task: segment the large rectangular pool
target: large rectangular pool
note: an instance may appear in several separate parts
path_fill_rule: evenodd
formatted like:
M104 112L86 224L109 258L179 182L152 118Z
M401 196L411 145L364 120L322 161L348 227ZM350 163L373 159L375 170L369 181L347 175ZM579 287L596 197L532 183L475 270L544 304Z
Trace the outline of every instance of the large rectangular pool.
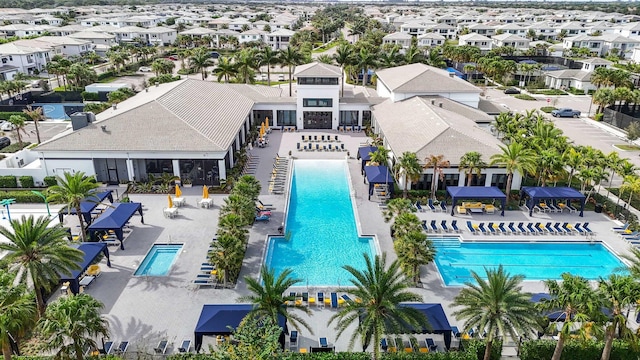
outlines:
M167 276L174 262L182 248L182 244L154 244L134 274L136 276Z
M500 264L512 275L520 274L525 276L525 280L554 280L561 279L561 274L567 272L592 280L607 276L612 273L620 271L625 265L601 243L579 242L568 243L564 242L462 242L457 238L432 238L437 253L435 262L445 284L452 286L460 286L471 280L470 271L474 271L482 277L486 275L484 268L497 268Z
M265 259L266 264L280 273L287 268L293 269L293 277L303 279L299 286L345 286L350 284L351 275L341 267L348 265L361 270L365 268L364 253L372 257L376 254L374 238L359 236L350 191L347 163L341 160L294 160L293 171L285 228L286 237L271 237L269 242Z

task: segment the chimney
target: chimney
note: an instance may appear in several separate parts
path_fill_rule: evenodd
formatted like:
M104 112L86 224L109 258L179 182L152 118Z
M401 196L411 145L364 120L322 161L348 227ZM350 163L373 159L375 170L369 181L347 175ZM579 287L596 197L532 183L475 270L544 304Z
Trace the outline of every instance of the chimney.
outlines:
M438 105L441 109L443 107L443 103L441 102L439 102Z

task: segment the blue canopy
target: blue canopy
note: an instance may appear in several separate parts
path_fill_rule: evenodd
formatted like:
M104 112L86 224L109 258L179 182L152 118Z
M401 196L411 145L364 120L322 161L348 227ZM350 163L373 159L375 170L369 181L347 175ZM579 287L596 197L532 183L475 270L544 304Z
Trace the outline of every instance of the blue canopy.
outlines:
M91 213L97 205L106 199L113 203L113 197L112 192L113 191L109 190L104 192L99 193L95 193L85 198L80 204L81 212L87 224L91 224ZM69 214L77 214L75 208L64 208L60 210L58 217L61 223L62 223L64 215Z
M401 303L400 306L410 307L418 310L424 314L428 321L428 325L418 329L413 329L413 333L430 333L443 334L446 348L449 349L451 344L452 330L441 304L427 303Z
M365 184L367 180L369 183L369 199L373 193L375 184L384 184L388 186L390 192L394 185L394 180L387 166L364 166L365 176Z
M457 201L465 199L499 199L501 202L501 216L504 216L504 210L506 206L506 195L498 188L493 186L489 187L475 186L468 186L464 187L456 186L447 186L447 192L452 199L451 214L453 216Z
M72 244L70 245L76 248L83 252L84 256L82 262L78 264L79 269L71 271L71 275L65 274L59 274L61 283L69 282L69 287L74 294L79 293L79 278L102 252L107 260L107 266L111 267L110 259L107 244L103 243L96 243L84 242L86 243Z
M372 146L366 146L364 147L360 147L358 150L357 158L361 160L361 173L364 173L364 169L365 165L369 160L370 162L370 154L378 150L378 147Z
M96 232L113 230L120 241L120 246L122 250L124 250L123 241L124 238L123 233L123 228L134 214L137 212L141 215L141 223L144 223L143 213L141 203L119 203L109 208L105 212L101 214L97 220L91 224L88 228L91 238L95 239Z
M215 304L213 305L203 305L201 313L194 332L195 338L195 348L197 352L201 347L204 335L231 335L235 329L239 326L241 322L253 308L253 304ZM278 318L278 324L283 330L279 340L284 349L284 335L286 331L286 319L280 315Z
M538 203L541 200L558 199L565 200L567 203L571 200L579 200L581 204L579 216L582 217L584 211L586 196L571 187L522 187L521 192L521 198L528 196L531 200L527 202L529 209L529 215L532 216L534 205Z

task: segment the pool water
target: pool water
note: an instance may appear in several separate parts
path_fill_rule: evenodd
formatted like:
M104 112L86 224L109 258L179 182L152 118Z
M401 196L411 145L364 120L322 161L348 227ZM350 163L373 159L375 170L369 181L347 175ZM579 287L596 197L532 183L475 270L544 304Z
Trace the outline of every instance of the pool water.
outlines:
M592 280L607 276L612 273L620 271L626 266L601 243L574 242L570 243L524 242L461 242L456 238L432 239L437 252L435 263L444 281L445 285L460 286L469 281L473 281L470 275L470 270L474 271L483 278L487 275L484 268L496 268L501 264L510 275L524 275L526 280L556 280L561 279L561 274L567 272Z
M134 274L136 276L167 276L174 262L182 248L182 244L154 244Z
M272 237L269 242L265 262L279 274L288 267L293 271L292 277L303 280L297 286L343 286L350 285L349 281L353 277L341 267L349 265L359 270L365 269L364 253L372 257L376 254L373 237L361 237L358 233L350 192L347 163L341 160L295 160L288 209L288 215L285 226L285 237Z

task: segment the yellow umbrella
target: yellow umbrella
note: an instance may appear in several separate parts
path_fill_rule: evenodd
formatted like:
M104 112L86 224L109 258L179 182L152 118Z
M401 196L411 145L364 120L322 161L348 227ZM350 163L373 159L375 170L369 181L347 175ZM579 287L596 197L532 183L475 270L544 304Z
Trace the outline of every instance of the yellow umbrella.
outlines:
M265 119L265 127L267 127L268 129L269 125L269 120L267 116Z
M182 194L180 189L179 185L176 184L175 189L175 194L176 198L180 198Z
M203 199L207 199L209 197L209 193L208 186L204 185L206 186L203 186L203 191L202 195Z
M169 206L167 207L172 208L173 208L173 201L170 195L168 195L168 200Z

